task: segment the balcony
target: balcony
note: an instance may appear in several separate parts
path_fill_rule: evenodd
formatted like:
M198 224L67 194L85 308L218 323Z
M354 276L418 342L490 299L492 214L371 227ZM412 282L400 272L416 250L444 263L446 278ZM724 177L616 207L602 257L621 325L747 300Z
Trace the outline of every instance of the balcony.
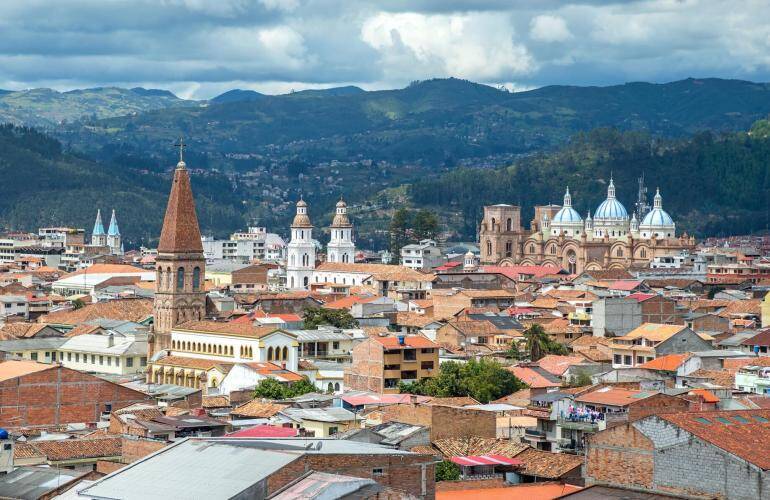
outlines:
M597 420L593 422L589 420L580 420L561 417L557 419L557 424L564 429L575 430L586 432L597 432L604 429L607 424L603 421Z
M546 435L545 431L540 430L536 429L525 429L524 435L524 439L530 441L537 442L546 441Z

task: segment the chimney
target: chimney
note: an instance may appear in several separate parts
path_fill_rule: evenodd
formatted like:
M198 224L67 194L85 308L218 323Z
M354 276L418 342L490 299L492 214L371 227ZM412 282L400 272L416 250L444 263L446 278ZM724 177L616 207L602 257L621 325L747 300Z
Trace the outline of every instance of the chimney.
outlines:
M114 345L114 336L111 332L107 337L107 347L113 347Z

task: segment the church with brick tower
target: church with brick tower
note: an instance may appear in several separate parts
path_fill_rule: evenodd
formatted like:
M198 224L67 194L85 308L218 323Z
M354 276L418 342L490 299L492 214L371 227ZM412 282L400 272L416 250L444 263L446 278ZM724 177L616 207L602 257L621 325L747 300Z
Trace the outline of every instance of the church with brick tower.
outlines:
M180 160L175 170L161 233L156 261L156 282L154 304L154 321L152 339L150 346L150 356L160 351L171 348L171 331L175 326L188 321L199 321L204 318L206 294L204 285L205 261L189 173L183 160L180 147Z

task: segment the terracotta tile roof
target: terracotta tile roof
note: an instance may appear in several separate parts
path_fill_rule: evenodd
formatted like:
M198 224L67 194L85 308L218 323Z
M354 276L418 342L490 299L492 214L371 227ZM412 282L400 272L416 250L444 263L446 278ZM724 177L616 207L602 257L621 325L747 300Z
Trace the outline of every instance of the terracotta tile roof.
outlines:
M664 341L688 327L684 325L671 325L651 323L645 323L631 331L624 336L617 337L623 339L630 339L643 338L654 341Z
M248 366L253 369L262 376L274 378L289 382L294 382L302 380L302 376L294 372L284 369L280 366L270 362L256 362L252 363L244 363Z
M535 476L548 479L557 479L575 469L583 464L584 457L565 453L553 453L537 450L533 448L528 448L514 457L524 462L524 467L520 470L520 474Z
M714 393L706 389L698 388L699 389L694 389L688 392L688 395L693 395L701 397L705 403L717 403L721 400Z
M555 298L548 297L540 296L530 303L530 307L538 309L556 309L559 304L559 300Z
M486 500L505 500L519 498L530 500L552 500L562 496L580 491L584 487L554 482L546 482L535 484L521 484L509 485L504 487L484 486L478 483L483 481L473 481L473 486L478 486L473 489L443 490L442 483L437 483L436 500L468 500L482 498ZM499 486L499 482L494 485Z
M599 297L590 291L569 289L553 289L548 291L545 295L560 300L578 300L593 301Z
M716 385L727 388L733 388L735 384L735 371L721 370L713 370L699 369L687 375L690 377L705 378L710 380Z
M499 403L510 404L516 406L526 406L530 403L531 391L529 388L525 388L518 391L494 401L491 403Z
M281 404L270 402L265 402L258 399L254 399L243 404L235 408L231 411L231 415L242 417L261 418L270 418L290 406L287 404Z
M404 346L400 345L399 342L398 336L379 337L372 337L372 339L381 344L386 349L399 349L407 347L420 348L437 348L440 346L427 338L420 335L406 335L404 338Z
M570 366L584 362L584 358L579 356L546 355L536 362L538 366L544 369L550 373L557 376L562 376L564 373Z
M602 345L607 346L612 342L607 338L601 337L597 337L590 335L586 335L578 338L569 343L570 348L579 347L589 347L593 345Z
M17 442L14 447L14 460L26 459L39 458L43 458L46 456L42 452L35 447L32 443L28 442Z
M453 320L446 324L456 329L461 333L467 336L485 336L498 334L502 331L489 321L481 320Z
M515 376L521 380L531 388L541 388L558 387L562 384L552 376L550 377L546 376L547 372L544 373L531 367L519 366L515 366L513 367L508 367L507 370L511 371Z
M728 370L740 368L744 366L757 366L770 367L770 356L748 356L744 358L728 358L723 360L723 368Z
M589 276L597 280L629 280L634 278L629 272L624 269L603 269L599 270L584 271L583 275Z
M471 437L464 437L440 439L433 442L433 446L437 449L439 453L445 457L460 456L473 456L493 454L513 458L530 447L528 445L509 440L500 439L482 438L473 436Z
M559 268L554 266L524 265L517 265L513 266L481 266L480 271L488 273L499 273L517 281L523 279L522 275L526 276L531 275L535 278L541 278L553 274L557 274L560 270Z
M170 366L197 369L206 371L220 366L226 369L232 366L231 364L207 359L194 358L179 356L167 356L152 362L155 365Z
M664 288L669 286L682 289L692 285L702 283L697 280L688 279L682 278L673 278L671 279L645 279L644 282L647 285L652 288Z
M466 290L462 290L458 293L473 298L512 298L516 296L515 292L505 289L491 289L487 290L477 289L470 289Z
M90 324L84 323L75 327L64 335L70 337L87 334L91 334L98 331L102 329L101 325L95 324Z
M691 356L687 353L680 354L671 354L658 357L650 361L644 363L638 366L640 368L663 371L668 371L673 372L677 370L682 363Z
M63 277L66 278L83 275L84 274L90 275L97 274L138 274L149 272L145 269L129 265L121 264L101 264L97 263L87 268L70 273Z
M611 290L627 291L631 291L635 289L641 285L643 281L637 280L615 280L608 283L608 288Z
M767 451L767 445L770 441L770 410L733 410L731 411L696 412L665 414L659 417L716 446L753 464L764 470L770 470L770 455Z
M87 305L79 309L55 312L43 316L37 321L44 323L75 325L98 319L108 319L140 322L152 315L153 307L153 300L132 298L111 300Z
M658 393L654 391L639 391L622 389L616 388L606 387L601 389L581 395L575 400L584 403L604 405L615 406L627 406Z
M447 406L459 406L476 405L480 404L480 402L470 397L467 396L463 397L435 397L431 399L424 404L430 405Z
M761 299L749 299L747 300L737 300L729 301L726 307L719 311L717 315L724 318L739 317L745 315L754 315L758 316L760 312Z
M341 263L323 262L315 270L320 271L351 273L356 273L370 275L377 281L396 281L427 282L431 282L435 279L435 275L431 274L425 274L406 267L397 265L375 264L353 263Z
M51 441L37 441L30 443L50 461L59 461L106 457L120 457L122 454L122 439L119 437L105 437L107 438L85 439L70 439Z
M745 340L740 344L744 345L752 346L755 345L766 346L770 346L770 328L762 330L756 335Z
M636 293L632 293L625 297L628 299L633 299L640 303L650 299L656 296L656 294L638 292Z
M434 320L433 316L407 312L399 312L396 316L396 325L403 326L408 326L421 328L435 321Z
M289 336L297 336L274 326L256 326L246 323L207 321L189 321L172 328L176 331L188 331L228 335L253 338L261 338L277 331L280 331Z
M11 360L0 363L0 382L12 379L34 373L55 368L58 366L56 365L40 363L34 361L14 360Z
M228 396L204 396L202 399L202 408L223 408L230 407L230 401Z
M583 349L575 353L589 361L596 362L603 362L612 360L612 356L610 353L597 349Z
M374 300L379 297L367 297L356 295L352 295L324 304L323 307L327 309L350 309L354 305L358 303L365 303Z
M44 323L34 323L19 322L15 323L6 323L0 330L0 339L4 339L11 340L15 338L34 338L37 333L49 326Z
M196 214L195 204L191 187L189 172L186 168L176 168L169 197L158 247L158 253L165 253L184 252L203 253L199 226Z

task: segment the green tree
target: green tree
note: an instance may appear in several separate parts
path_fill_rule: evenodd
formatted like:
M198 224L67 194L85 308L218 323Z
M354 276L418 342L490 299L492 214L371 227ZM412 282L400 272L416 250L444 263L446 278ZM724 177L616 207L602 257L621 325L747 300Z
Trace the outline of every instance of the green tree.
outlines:
M262 398L276 400L286 399L286 388L283 384L272 378L267 378L259 382L255 389L254 394L254 398Z
M82 308L86 305L85 304L82 299L76 299L72 301L73 310L77 310Z
M588 386L593 384L593 382L590 375L583 371L580 371L571 379L570 384L571 387L581 387Z
M537 361L547 354L550 338L543 328L542 325L535 323L523 333L526 340L526 347L531 361Z
M315 329L321 325L330 325L339 328L356 328L358 323L348 310L343 309L309 308L305 311L304 326L305 329Z
M437 463L435 469L435 479L438 483L438 481L456 481L460 479L460 470L457 464L447 460Z
M436 397L448 397L469 396L483 403L491 401L512 393L524 387L523 383L496 361L484 359L478 361L472 359L465 363L447 362L440 365L439 372L436 377L423 379L409 384L399 384L400 392L425 395Z
M304 376L301 380L290 384L283 384L272 378L267 378L261 381L256 387L254 393L254 398L262 398L276 400L281 400L295 397L312 392L316 391L316 387Z
M400 252L402 247L408 243L409 239L408 234L408 230L411 224L411 214L406 208L400 208L393 213L389 229L390 243L390 250L396 262L400 257Z
M295 382L289 385L286 389L286 397L288 398L300 396L309 393L314 392L318 389L311 383L307 377L303 377L300 381Z
M419 211L414 215L412 225L414 240L434 239L438 236L439 222L438 216L433 212L429 210L424 209Z

